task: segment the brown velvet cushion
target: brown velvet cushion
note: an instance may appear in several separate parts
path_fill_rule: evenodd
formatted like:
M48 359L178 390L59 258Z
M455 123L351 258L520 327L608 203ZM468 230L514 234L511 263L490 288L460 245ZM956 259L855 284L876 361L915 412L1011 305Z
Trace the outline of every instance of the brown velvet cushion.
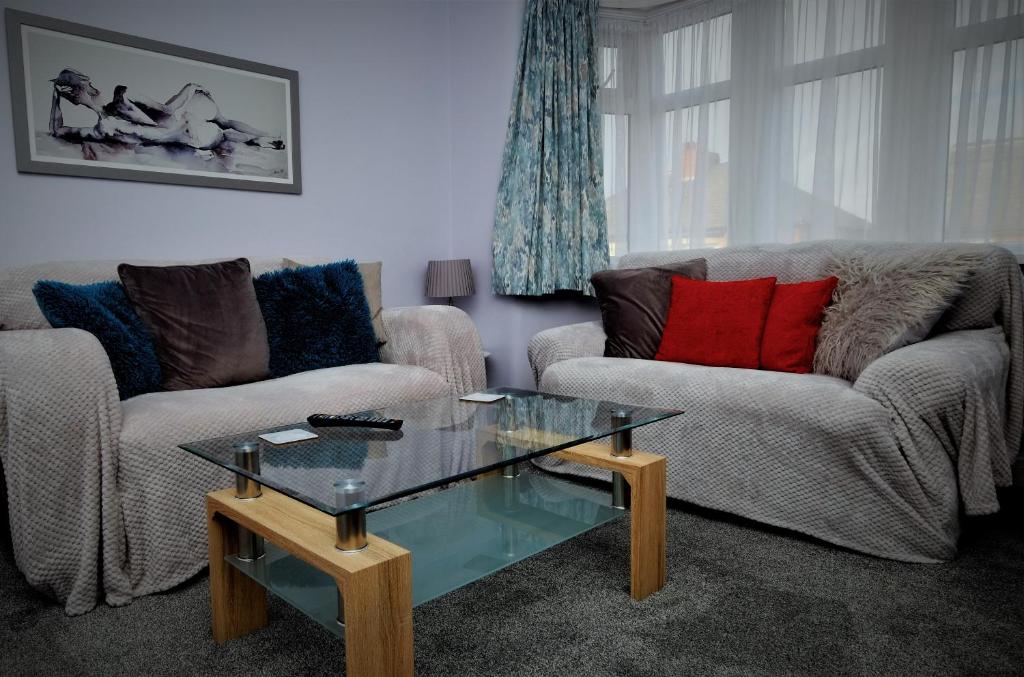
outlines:
M591 279L599 302L606 337L604 356L644 359L653 359L659 348L670 302L673 276L678 275L701 281L706 280L707 268L706 259L700 258L683 262L643 268L606 270L594 274Z
M223 386L260 380L268 375L269 353L266 329L254 289L248 260L244 258L220 263L161 267L120 264L118 273L127 294L136 311L153 335L157 353L164 375L165 390L181 390Z

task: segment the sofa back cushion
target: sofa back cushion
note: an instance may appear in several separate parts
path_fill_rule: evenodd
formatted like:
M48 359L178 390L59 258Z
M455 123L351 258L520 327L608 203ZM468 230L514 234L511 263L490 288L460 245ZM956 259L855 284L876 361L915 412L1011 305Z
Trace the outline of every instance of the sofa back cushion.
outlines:
M672 280L672 295L668 316L656 359L660 360L703 365L757 369L759 365L761 340L776 281L774 277L735 281L706 282L675 276Z
M835 255L886 255L890 254L923 255L939 250L980 253L983 257L958 299L935 326L935 331L977 329L1006 324L1005 317L1015 311L1010 307L1019 302L1020 276L1009 281L1009 272L1018 270L1015 255L1004 248L983 244L923 244L825 240L791 245L765 245L728 247L719 249L698 249L627 254L619 259L618 267L642 267L683 261L697 257L705 258L708 263L708 280L736 280L775 275L781 284L819 279L831 275L831 263ZM1014 336L1011 345L1020 340Z
M697 280L705 280L707 272L706 263L702 258L684 262L639 269L613 269L595 273L591 278L600 307L606 338L604 357L653 359L658 350L668 311L672 288L672 276L678 275Z
M383 322L382 283L381 277L382 271L382 261L357 263L370 313L378 348L387 343L387 337ZM285 258L282 262L282 268L297 268L302 266L319 265L325 265L336 262L336 259L305 259L301 261Z
M377 342L359 268L354 261L349 260L325 265L307 266L264 273L253 281L267 329L267 337L270 350L270 376L279 377L309 370L379 361Z
M180 266L142 266L120 264L118 273L135 310L152 333L164 375L163 387L167 390L181 390L224 386L260 380L268 375L269 355L266 329L254 289L249 263L245 258L217 263Z
M817 340L825 311L831 300L838 281L838 277L833 276L820 280L776 285L768 314L762 339L760 365L762 369L794 373L808 373L812 372Z
M161 390L163 377L151 334L132 306L119 282L109 281L83 285L73 285L61 282L43 280L34 285L33 292L43 315L53 328L76 328L92 333L101 343L110 361L120 398L124 400L137 395Z
M836 255L829 267L839 279L835 303L826 311L814 360L814 371L854 381L871 362L896 349L924 340L959 296L976 270L980 267L983 257L980 253L949 249L909 255L902 253L861 255L856 253Z
M0 268L0 330L22 330L45 329L51 326L40 310L32 291L34 285L40 280L54 280L79 285L118 280L117 266L125 260L46 262L8 268ZM281 268L281 258L249 258L253 276ZM183 265L198 262L175 260L128 260L127 263L135 265L158 266ZM215 261L207 260L197 263L207 263Z

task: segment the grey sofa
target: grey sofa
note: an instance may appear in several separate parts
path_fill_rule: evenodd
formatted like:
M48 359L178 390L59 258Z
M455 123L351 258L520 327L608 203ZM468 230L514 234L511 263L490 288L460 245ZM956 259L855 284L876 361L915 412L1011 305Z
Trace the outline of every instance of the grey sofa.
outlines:
M34 587L61 601L69 614L85 613L102 600L112 605L127 604L132 598L171 588L207 565L204 493L230 484L230 474L177 448L177 444L299 421L315 411L348 412L472 391L485 387L483 354L476 329L466 314L447 305L384 309L383 320L389 340L382 350L382 362L311 371L277 379L217 389L149 393L120 402L107 355L93 335L76 329L49 329L30 292L38 278L84 283L116 278L116 261L37 265L0 271L0 456L6 480L11 532L17 565ZM251 262L255 274L281 266L281 259Z
M1011 252L995 247L972 246L986 255L960 300L945 314L929 339L889 353L870 364L855 383L823 375L805 375L602 357L605 337L599 321L540 331L529 344L529 357L539 388L552 393L685 409L685 415L635 432L635 447L668 456L668 494L673 497L803 533L865 553L914 562L946 561L956 555L961 515L983 515L999 510L996 488L1010 485L1021 442L1024 407L1024 308L1021 273ZM639 267L704 256L708 261L709 280L724 280L776 275L781 283L821 278L831 255L857 247L868 253L916 249L907 245L867 245L844 242L824 242L790 246L751 247L628 255L621 260L620 267ZM600 477L589 469L546 459L539 464L552 471Z

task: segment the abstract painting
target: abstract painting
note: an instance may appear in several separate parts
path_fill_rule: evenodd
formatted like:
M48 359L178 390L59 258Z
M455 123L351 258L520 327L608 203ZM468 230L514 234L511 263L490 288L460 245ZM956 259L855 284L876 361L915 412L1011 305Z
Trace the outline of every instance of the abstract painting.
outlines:
M18 171L294 193L302 192L299 157L298 80L297 72L8 9L5 13Z

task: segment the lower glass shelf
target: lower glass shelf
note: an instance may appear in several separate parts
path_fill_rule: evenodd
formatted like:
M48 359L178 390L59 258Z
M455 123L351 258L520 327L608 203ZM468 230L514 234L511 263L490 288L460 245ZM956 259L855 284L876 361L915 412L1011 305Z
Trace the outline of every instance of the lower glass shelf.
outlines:
M515 479L492 475L367 514L367 531L410 550L412 557L413 606L417 606L626 514L610 506L610 493L544 475L525 472ZM334 581L327 574L267 542L265 556L254 562L246 562L231 554L226 561L339 637L344 629L337 623L338 595Z

